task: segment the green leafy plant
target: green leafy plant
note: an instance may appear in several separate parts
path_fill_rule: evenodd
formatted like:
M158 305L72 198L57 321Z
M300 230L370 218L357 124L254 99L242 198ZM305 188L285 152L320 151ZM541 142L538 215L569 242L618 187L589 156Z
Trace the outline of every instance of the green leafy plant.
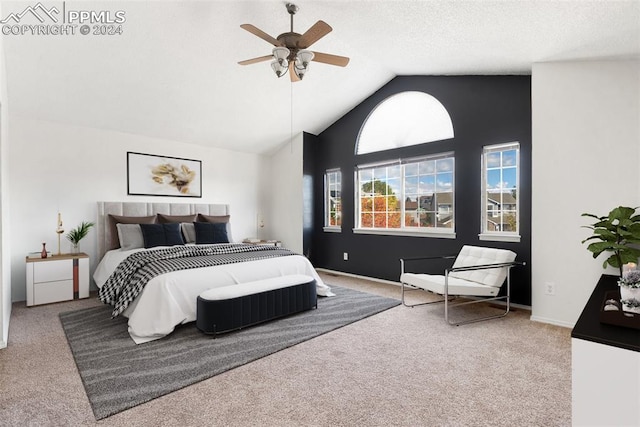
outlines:
M599 216L583 212L582 216L590 217L598 220L594 223L584 227L593 230L593 235L582 241L583 244L589 241L593 241L588 245L587 249L593 253L593 258L597 258L602 252L609 252L613 253L603 262L603 268L609 265L620 270L620 274L622 277L622 266L630 262L637 263L640 256L640 249L631 245L640 245L640 215L635 215L636 208L620 206L615 208L606 216Z
M69 231L66 237L72 244L76 245L87 235L89 231L95 224L91 222L82 222L79 226Z

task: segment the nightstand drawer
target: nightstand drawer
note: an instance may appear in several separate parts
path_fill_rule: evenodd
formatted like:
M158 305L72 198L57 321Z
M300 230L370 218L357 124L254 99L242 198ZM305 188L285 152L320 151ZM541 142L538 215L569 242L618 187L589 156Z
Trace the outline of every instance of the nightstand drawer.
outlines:
M49 282L72 280L73 278L72 259L67 260L58 260L51 262L42 262L34 263L33 278L34 283Z
M71 278L70 280L54 281L38 283L34 283L34 300L33 304L45 304L49 303L69 300L73 299L73 281Z

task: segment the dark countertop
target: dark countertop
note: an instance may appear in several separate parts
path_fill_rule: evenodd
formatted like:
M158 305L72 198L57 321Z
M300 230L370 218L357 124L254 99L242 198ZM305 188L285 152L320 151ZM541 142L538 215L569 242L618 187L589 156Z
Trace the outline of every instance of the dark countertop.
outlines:
M607 324L600 322L600 311L605 296L605 292L618 290L617 281L619 277L612 275L602 275L571 333L571 337L585 340L629 350L640 352L640 330L636 329Z

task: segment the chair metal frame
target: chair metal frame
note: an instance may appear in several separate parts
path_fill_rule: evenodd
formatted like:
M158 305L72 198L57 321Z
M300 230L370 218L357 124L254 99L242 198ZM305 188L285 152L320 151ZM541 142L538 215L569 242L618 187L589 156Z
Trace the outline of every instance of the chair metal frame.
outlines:
M453 326L458 326L488 320L505 317L510 312L510 271L512 267L527 265L523 262L512 261L512 262L477 265L460 267L445 269L445 275L444 294L440 294L429 290L406 283L401 280L401 301L404 306L412 308L418 306L444 302L444 316L447 323ZM453 272L478 270L496 268L504 268L507 267L506 280L506 295L501 296L489 297L470 295L449 295L448 290L448 285L449 273ZM505 311L500 314L491 316L479 317L465 321L453 322L449 319L449 309L466 305L497 300L501 300L505 298L506 306ZM405 300L405 286L411 288L408 290L420 290L443 296L441 300L412 304L407 304ZM409 261L436 259L455 259L458 255L451 255L447 256L400 258L401 268L401 277L405 272L405 263ZM470 297L479 298L467 301L451 305L450 302L458 297Z

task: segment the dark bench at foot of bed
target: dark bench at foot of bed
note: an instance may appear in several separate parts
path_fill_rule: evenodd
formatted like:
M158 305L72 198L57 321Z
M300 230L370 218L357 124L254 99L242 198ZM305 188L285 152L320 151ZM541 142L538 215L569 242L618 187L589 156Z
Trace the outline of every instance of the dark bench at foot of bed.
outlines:
M246 327L314 308L317 308L316 282L313 277L305 275L288 275L273 278L210 289L201 293L197 300L197 309L196 324L198 329L205 333L214 335Z

